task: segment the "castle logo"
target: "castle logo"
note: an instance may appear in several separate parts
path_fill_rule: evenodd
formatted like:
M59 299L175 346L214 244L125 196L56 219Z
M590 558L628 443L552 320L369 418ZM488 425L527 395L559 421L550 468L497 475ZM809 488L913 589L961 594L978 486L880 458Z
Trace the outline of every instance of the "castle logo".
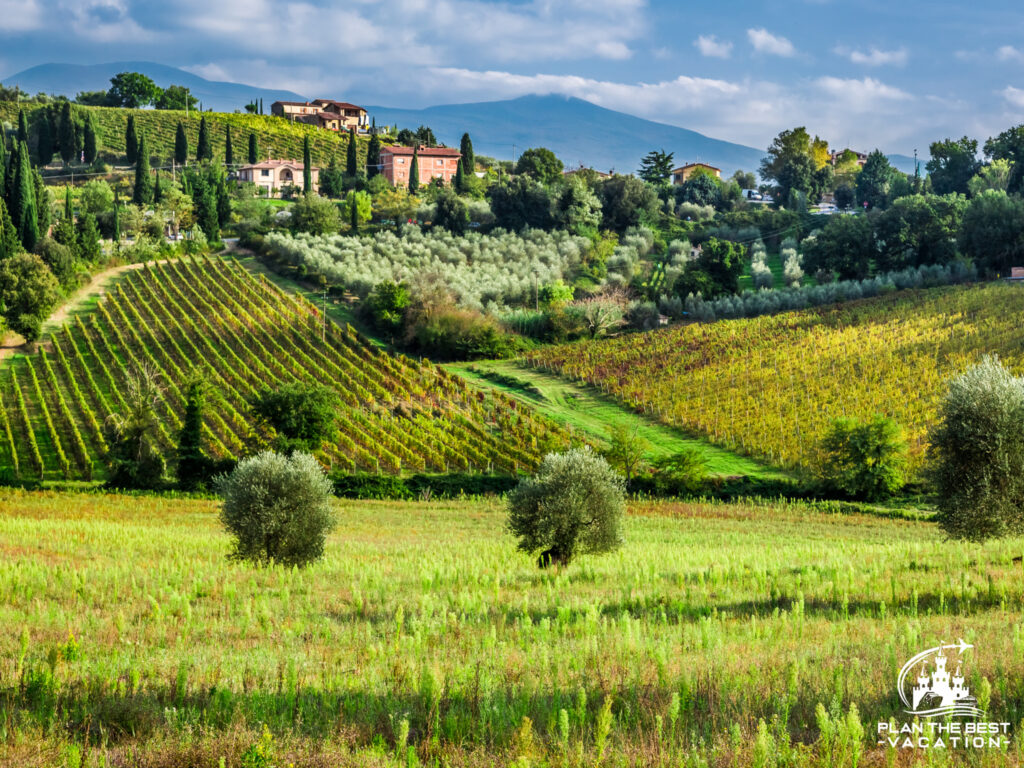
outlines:
M977 702L964 682L963 665L965 651L974 647L960 639L956 645L940 645L917 654L901 668L898 679L898 692L906 713L923 718L958 716L969 717L983 717L985 713L976 706Z

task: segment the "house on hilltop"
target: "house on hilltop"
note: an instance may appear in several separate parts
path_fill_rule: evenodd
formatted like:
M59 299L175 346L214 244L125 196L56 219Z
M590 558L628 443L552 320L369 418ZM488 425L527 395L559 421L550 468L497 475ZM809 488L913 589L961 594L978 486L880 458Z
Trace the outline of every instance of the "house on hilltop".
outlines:
M421 147L417 149L419 172L419 184L425 185L435 178L442 178L446 184L450 184L455 176L461 153L455 149L440 147ZM414 148L405 146L386 146L381 148L381 172L392 185L408 185Z
M327 99L317 99L311 102L276 101L270 106L273 115L335 131L347 131L354 128L357 132L365 132L369 124L369 116L365 109L354 104Z
M673 184L680 185L686 182L694 173L699 171L712 174L715 178L721 178L721 169L702 162L696 162L681 166L671 171L671 180Z
M238 182L252 182L269 197L280 195L281 191L289 187L301 188L303 184L304 165L301 161L269 159L260 163L243 165L238 170ZM319 168L313 167L311 172L314 190L319 188Z

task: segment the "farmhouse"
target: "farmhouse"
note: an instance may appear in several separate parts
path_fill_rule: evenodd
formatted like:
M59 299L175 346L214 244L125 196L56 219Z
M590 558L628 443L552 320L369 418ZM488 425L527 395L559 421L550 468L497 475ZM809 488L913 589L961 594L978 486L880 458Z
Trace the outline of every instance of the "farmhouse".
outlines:
M671 179L673 184L678 185L685 183L694 173L700 171L712 174L717 178L721 178L721 169L705 163L697 162L682 166L671 171Z
M323 128L336 131L354 129L360 132L364 132L369 124L368 114L365 109L354 104L327 99L317 99L311 102L276 101L271 106L271 114L298 122L316 125Z
M450 184L456 173L461 153L455 149L438 147L430 148L421 146L417 150L419 170L419 182L423 185L428 184L434 178L442 178L446 184ZM413 147L401 146L386 146L381 149L381 172L393 185L408 184L414 151Z
M304 164L300 161L290 160L277 160L269 159L262 162L241 166L238 171L238 182L252 182L267 196L279 196L282 190L289 187L301 187L303 183ZM311 171L314 189L319 187L319 168L313 167Z

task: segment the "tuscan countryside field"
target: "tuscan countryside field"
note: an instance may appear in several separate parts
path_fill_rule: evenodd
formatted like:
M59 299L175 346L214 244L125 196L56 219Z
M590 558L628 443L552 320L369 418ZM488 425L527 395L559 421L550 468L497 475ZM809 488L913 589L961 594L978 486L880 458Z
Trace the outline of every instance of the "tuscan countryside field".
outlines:
M650 0L615 3L448 2L216 4L0 2L0 768L935 768L1024 766L1024 105L1022 8L1005 0L980 7L811 3L734 7Z

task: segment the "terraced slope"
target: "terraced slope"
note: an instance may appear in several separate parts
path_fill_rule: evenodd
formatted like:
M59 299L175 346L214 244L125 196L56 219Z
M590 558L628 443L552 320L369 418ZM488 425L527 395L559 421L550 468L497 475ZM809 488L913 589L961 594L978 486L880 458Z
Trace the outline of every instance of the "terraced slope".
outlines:
M50 479L101 479L107 436L104 425L110 414L125 409L123 393L126 372L146 364L159 370L166 389L159 410L161 440L169 450L175 445L184 409L181 385L192 368L203 370L216 391L204 429L207 451L214 457L238 457L267 444L273 435L251 423L247 404L261 388L295 380L324 383L336 391L343 405L339 415L340 435L336 443L321 446L318 457L331 468L389 473L464 470L513 473L533 467L545 451L565 445L567 437L556 427L507 397L480 393L436 366L381 352L351 329L324 322L316 307L255 276L230 259L212 258L151 265L132 272L99 302L94 313L76 317L42 344L37 354L13 358L0 372L0 471L23 477Z

